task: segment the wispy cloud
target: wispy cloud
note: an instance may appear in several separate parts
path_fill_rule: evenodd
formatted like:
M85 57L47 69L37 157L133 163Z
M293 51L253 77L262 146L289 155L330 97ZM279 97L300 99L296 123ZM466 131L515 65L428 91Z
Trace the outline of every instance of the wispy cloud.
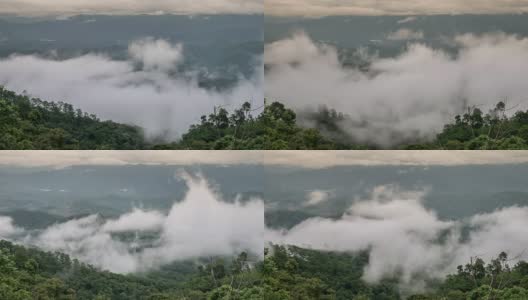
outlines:
M441 1L433 0L401 0L397 1L387 0L335 0L331 1L321 0L266 0L265 7L266 14L281 16L301 16L316 17L334 15L392 15L445 14L460 14L464 13L479 14L512 13L528 12L528 0L469 0L465 1L455 0L445 0Z
M73 1L63 0L2 0L0 3L0 14L11 14L27 16L58 16L82 14L161 14L165 13L182 14L220 14L225 13L248 14L261 14L263 10L263 5L261 0L202 0L198 1L188 0L151 0L147 1L141 0L77 0Z

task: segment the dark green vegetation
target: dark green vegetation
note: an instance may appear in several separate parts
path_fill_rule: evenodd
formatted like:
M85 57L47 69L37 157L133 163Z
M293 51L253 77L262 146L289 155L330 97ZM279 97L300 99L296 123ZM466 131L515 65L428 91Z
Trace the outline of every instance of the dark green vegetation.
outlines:
M354 254L331 252L321 252L292 246L288 247L273 245L266 249L263 274L264 282L265 300L286 300L290 299L303 300L313 299L328 300L333 299L354 300L373 299L380 300L385 299L389 300L400 299L395 281L388 279L376 285L370 285L362 281L363 268L368 262L368 252Z
M345 149L350 147L340 144L337 140L333 141L325 137L316 129L303 128L297 125L295 112L278 102L274 102L269 105L265 105L262 113L253 117L251 105L247 102L230 114L223 108L208 116L202 116L200 124L192 125L188 132L182 136L181 142L156 146L157 149L241 149L257 150L264 149L269 150L290 149L294 150L307 149Z
M18 246L6 241L0 241L0 299L18 300L27 299L51 300L64 299L143 299L156 300L173 299L210 300L231 299L235 300L240 299L259 300L263 298L262 293L260 272L262 267L261 262L254 266L249 262L246 254L242 253L231 262L225 262L220 258L213 259L197 267L195 263L178 263L165 267L158 271L137 275L121 275L98 270L91 266L82 263L64 254L44 252L36 249Z
M487 264L480 258L473 258L469 263L457 267L457 273L449 275L445 278L445 281L438 286L430 294L414 295L408 299L415 300L435 300L439 299L466 300L478 300L482 299L505 300L515 300L528 299L528 262L521 261L512 266L506 253L502 252L497 258L493 259Z
M504 252L487 264L480 258L474 258L470 263L458 267L457 273L449 275L441 282L431 282L429 288L430 292L425 294L417 294L404 296L399 289L397 277L385 279L376 284L368 284L362 280L363 269L368 262L368 252L362 252L353 254L308 250L296 247L286 247L274 245L267 249L264 265L264 282L265 300L286 299L341 299L345 300L390 299L429 300L515 300L528 299L528 262L521 261L512 266L507 256Z
M310 128L299 126L296 113L279 102L274 102L265 107L263 112L256 117L252 117L250 103L245 103L241 108L236 110L230 115L224 108L208 116L202 116L201 124L193 125L180 142L168 145L158 145L159 149L295 149L379 149L378 145L368 145L355 142L353 137L344 130L344 126L364 126L360 124L350 125L355 123L348 116L322 106L317 112L302 114L303 122L310 124ZM455 117L454 122L445 125L443 130L430 142L411 141L392 147L398 149L490 150L528 149L528 111L518 111L510 117L506 114L508 110L504 102L499 102L494 109L485 114L478 108L468 109L467 113Z
M17 94L0 87L0 149L36 149L40 150L57 149L140 149L144 147L143 134L138 127L116 123L111 121L101 121L95 116L74 108L71 104L60 102L50 102Z
M437 135L436 139L431 143L412 145L403 147L406 149L435 149L458 150L511 150L528 149L528 111L517 111L509 118L506 113L507 110L505 102L499 102L494 109L485 114L478 108L470 108L465 114L456 116L454 122L449 124L445 125L443 131Z
M362 126L351 121L348 116L322 106L317 112L303 113L301 122L294 111L277 102L266 105L258 115L252 114L261 108L254 108L247 102L230 114L225 108L216 108L213 114L201 116L201 122L191 126L178 142L160 144L155 141L146 141L140 128L132 125L121 124L110 121L102 121L95 116L62 102L50 102L22 95L0 88L0 149L198 149L280 150L285 149L297 150L358 149L378 149L378 146L358 143L343 128L347 126ZM494 109L485 114L478 108L469 109L465 114L456 116L453 123L446 124L443 130L431 142L412 141L392 147L396 149L498 150L515 149L528 149L528 111L519 111L508 117L505 102L499 102ZM310 127L298 125L306 122Z

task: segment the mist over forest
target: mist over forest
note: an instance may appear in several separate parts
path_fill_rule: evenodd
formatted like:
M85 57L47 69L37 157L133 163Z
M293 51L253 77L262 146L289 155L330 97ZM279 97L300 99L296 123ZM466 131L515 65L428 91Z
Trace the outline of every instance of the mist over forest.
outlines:
M6 295L21 295L27 292L34 295L47 295L48 280L55 280L59 286L54 293L84 299L103 296L119 299L130 297L131 291L119 294L118 282L145 298L159 296L182 299L191 295L200 299L214 295L238 295L244 299L262 295L258 284L263 255L264 208L257 182L258 177L249 177L244 186L222 176L227 171L238 177L255 170L250 167L246 168L211 166L203 169L168 166L92 166L72 166L64 169L47 168L2 167L0 178L2 182L0 209L0 240L1 268L12 262L16 265L1 275L13 280L2 292ZM87 276L99 281L106 276L109 282L89 286L84 283L82 276ZM17 280L25 276L35 276L32 283ZM35 260L35 269L28 269L26 260Z
M524 83L527 46L526 16L522 14L486 15L459 15L370 16L333 16L317 18L265 17L265 97L282 102L299 114L298 122L304 126L318 128L317 118L312 115L324 106L346 116L337 120L335 126L358 143L373 144L386 148L398 148L400 144L435 142L436 135L457 116L478 109L484 113L493 110L497 103L504 102L510 115L526 109L526 89Z
M180 137L190 125L198 121L201 115L208 113L217 106L237 106L244 102L262 103L262 63L263 45L262 15L168 15L80 15L62 19L48 19L24 17L0 18L0 85L19 93L24 92L31 96L57 102L62 101L98 116L103 119L140 126L148 139L158 138L171 141Z
M278 291L285 290L291 293L302 293L293 289L292 280L299 286L315 280L312 287L331 299L411 299L419 295L425 299L437 299L441 297L460 299L470 295L481 295L496 294L497 299L511 299L505 294L518 295L522 298L526 291L519 281L525 274L517 268L526 265L525 249L528 242L523 234L528 214L527 192L522 174L526 172L527 165L499 165L468 166L345 166L308 170L291 167L267 168L266 203L266 225L267 257L276 267L270 276L275 277L285 271L291 278L276 282L270 281ZM490 265L501 266L488 274L479 275L478 283L471 282L472 268L495 268ZM511 280L505 286L493 281L498 278ZM289 271L287 265L296 265Z

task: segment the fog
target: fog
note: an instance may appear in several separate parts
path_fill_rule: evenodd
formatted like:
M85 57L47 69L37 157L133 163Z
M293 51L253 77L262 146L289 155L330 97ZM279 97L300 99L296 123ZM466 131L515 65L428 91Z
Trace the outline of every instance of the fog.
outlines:
M119 273L144 272L177 261L202 257L235 255L245 250L262 258L263 249L264 219L264 205L262 199L253 199L243 203L236 199L223 199L202 175L178 175L185 180L189 190L182 201L174 203L170 211L166 212L144 210L137 208L114 219L106 219L96 214L56 224L36 232L16 230L9 218L0 217L0 237L9 239L22 244L33 245L45 250L62 252L99 268Z
M201 115L213 113L214 106L223 106L229 109L237 108L242 102L251 101L255 105L261 103L263 98L263 75L261 58L255 56L255 73L250 79L241 75L234 86L226 90L207 89L198 85L198 70L181 71L180 67L185 60L185 45L173 44L161 39L148 38L132 42L129 47L127 60L114 60L101 53L88 54L64 60L57 59L52 56L22 55L13 55L0 61L0 85L20 93L26 90L29 95L51 101L64 101L106 120L134 124L144 128L147 137L163 136L170 140L177 139L192 124L199 122Z
M315 17L335 15L390 15L439 14L459 14L463 13L478 14L509 13L528 12L528 2L525 0L468 0L464 1L456 0L445 0L441 1L429 0L400 0L396 1L384 0L339 0L335 1L317 0L269 0L265 2L265 8L266 14L277 16L296 16Z
M19 230L13 223L12 217L0 216L0 239L3 238L16 234Z
M207 14L230 13L244 14L249 13L262 13L263 7L261 0L203 0L199 1L183 0L151 0L147 1L137 0L77 0L73 1L67 0L48 0L44 1L36 0L3 0L0 4L0 13L28 16L52 16L56 15L60 16L78 14L160 14L164 13L185 14Z
M446 274L456 272L456 265L468 263L471 257L480 257L486 260L496 257L500 252L505 251L512 257L526 259L523 255L528 245L528 237L523 230L528 224L528 207L512 207L500 209L492 213L476 215L464 220L442 220L431 210L423 205L424 197L428 192L428 188L417 190L403 190L395 185L383 185L373 189L368 199L359 199L337 220L316 217L308 219L288 230L266 230L266 240L275 243L300 246L314 249L352 252L369 249L369 262L364 271L364 279L369 282L377 282L387 276L398 275L403 291L422 291L426 286L426 278L443 279ZM471 228L467 236L463 235L463 228Z
M349 115L351 119L339 125L358 142L375 144L389 148L401 142L420 139L431 139L457 114L462 113L470 106L476 106L486 112L502 100L507 100L508 107L519 105L515 109L526 109L525 101L528 88L523 79L528 75L528 39L500 33L477 36L469 34L456 36L448 41L460 50L456 56L418 42L409 42L401 55L391 58L380 58L363 50L357 54L371 64L368 72L349 67L344 67L339 59L337 49L327 44L315 42L301 31L288 39L276 41L265 46L266 84L266 98L285 103L300 112L313 111L323 104ZM406 30L389 34L388 39L397 40L414 40L424 38L423 33Z

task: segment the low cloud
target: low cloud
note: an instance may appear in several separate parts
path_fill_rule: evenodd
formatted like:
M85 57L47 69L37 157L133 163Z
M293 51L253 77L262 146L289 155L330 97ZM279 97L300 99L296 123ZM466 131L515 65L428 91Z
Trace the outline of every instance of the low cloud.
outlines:
M133 43L129 46L129 54L133 61L142 65L143 69L147 71L157 71L168 72L175 69L179 64L183 62L183 47L180 43L174 46L164 40L156 40L149 38L141 40L139 40Z
M58 16L62 17L70 15L83 14L114 14L118 15L127 14L162 14L166 13L179 14L224 14L228 13L243 14L262 14L263 10L263 5L261 0L203 0L199 1L185 0L151 0L147 1L139 0L77 0L73 1L65 0L48 0L44 1L36 0L3 0L0 3L0 14L12 14L26 16Z
M391 147L399 143L411 140L431 140L455 115L463 112L469 106L475 105L486 111L502 100L508 99L510 105L522 104L516 109L523 109L528 91L524 78L528 75L528 39L499 33L477 36L468 34L456 37L452 42L460 48L458 55L451 55L441 50L435 49L420 43L411 43L401 55L391 58L371 58L369 72L343 66L334 47L312 41L305 33L297 33L288 39L280 40L266 45L264 62L268 66L265 77L267 98L280 101L301 112L315 110L321 105L326 105L350 116L350 120L339 125L358 142L376 144L382 147ZM406 37L413 37L412 33L405 33Z
M118 232L141 231L155 231L161 229L163 224L163 220L165 216L160 212L156 211L146 211L136 208L134 208L131 212L120 216L118 219L113 220L109 220L102 226L102 230L106 232Z
M235 255L244 250L262 257L264 226L264 205L262 199L253 199L243 203L237 200L225 200L211 188L207 180L200 175L186 175L182 177L188 186L189 190L183 200L174 204L168 213L164 212L136 209L115 219L107 220L98 215L92 215L53 225L36 233L26 233L13 240L18 242L37 246L45 250L64 252L84 262L109 271L120 273L142 272L176 261L208 256L220 256ZM0 218L0 237L13 234L13 227L5 226L11 224L11 219Z
M401 0L397 1L387 0L341 0L337 1L315 0L269 0L265 2L265 10L266 14L278 16L294 16L317 17L335 15L403 15L456 14L496 14L528 12L528 1L524 0L468 0L464 1L456 0L445 0L441 1L431 0Z
M528 225L528 207L514 207L506 208L487 214L476 215L466 220L441 220L434 211L425 208L423 201L428 189L412 191L402 190L398 186L391 185L374 188L369 199L356 201L339 219L313 218L304 221L289 230L266 230L266 241L323 250L344 251L353 251L370 250L369 264L364 268L364 279L369 282L377 282L387 276L397 275L404 290L417 291L426 288L425 278L443 278L447 274L455 272L457 265L467 263L471 257L480 256L486 260L495 257L504 250L512 256L522 254L528 245L528 238L523 231ZM467 238L462 238L464 228L472 228Z
M17 92L27 91L30 95L51 101L65 101L87 112L96 114L101 118L119 122L130 123L143 127L148 137L163 135L172 140L178 138L192 124L199 122L201 115L211 113L214 106L236 107L245 101L261 102L263 98L261 62L259 58L255 58L255 73L251 79L240 75L236 85L224 91L211 90L200 86L195 71L179 72L175 70L185 61L185 47L180 44L173 45L164 40L144 39L130 43L129 56L125 61L114 60L102 54L88 54L64 60L59 60L33 55L13 55L0 61L0 85Z
M306 201L304 202L304 206L313 206L318 205L327 201L331 198L335 196L336 195L332 192L334 191L316 190L312 190L314 191L309 191L306 195Z
M9 237L19 232L21 230L15 226L11 217L1 216L0 217L0 239L4 238L4 239Z

